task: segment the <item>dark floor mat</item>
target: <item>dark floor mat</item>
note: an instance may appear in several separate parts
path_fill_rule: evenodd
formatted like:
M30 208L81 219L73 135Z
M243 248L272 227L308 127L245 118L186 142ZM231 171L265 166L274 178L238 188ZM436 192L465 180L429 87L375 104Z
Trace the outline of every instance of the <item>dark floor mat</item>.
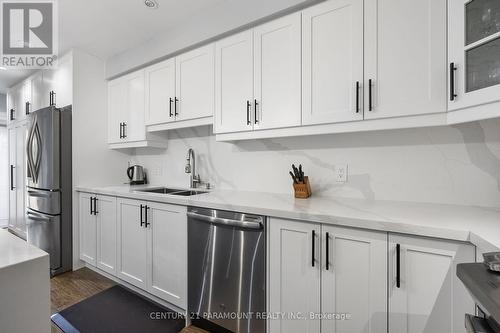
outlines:
M111 332L132 333L144 333L142 332L154 333L158 332L165 333L178 333L185 327L185 319L172 310L165 308L142 297L120 286L115 286L69 307L52 316L52 320L64 333L107 333Z

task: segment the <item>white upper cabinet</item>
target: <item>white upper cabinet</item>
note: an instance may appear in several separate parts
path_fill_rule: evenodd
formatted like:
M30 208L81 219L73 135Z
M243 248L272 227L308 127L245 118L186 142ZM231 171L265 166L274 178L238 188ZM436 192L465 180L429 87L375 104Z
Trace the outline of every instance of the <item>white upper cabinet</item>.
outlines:
M363 0L331 0L304 10L302 16L302 123L306 125L363 120Z
M186 127L212 124L214 108L214 45L210 44L146 68L146 123L150 132Z
M146 68L145 72L146 80L145 84L146 98L146 124L151 125L175 121L174 101L176 92L175 91L175 59L170 59Z
M72 104L73 96L73 58L70 54L64 56L60 58L58 62L58 66L54 72L54 84L52 89L54 93L53 102L58 108L64 107Z
M301 13L295 13L254 28L254 129L268 129L301 125Z
M365 119L372 119L425 114L442 112L446 112L446 84L447 28L446 24L447 0L404 1L398 0L379 0L377 1L365 1L365 33L364 37L365 57L364 80Z
M253 32L250 30L226 38L217 42L215 46L215 66L216 70L215 81L216 88L215 101L215 110L214 129L216 133L223 133L249 131L253 129L253 118L252 114L253 98Z
M162 148L166 147L166 138L151 134L146 132L145 113L146 104L145 83L145 70L139 70L108 82L108 142L111 148L157 147ZM158 101L158 95L155 95L155 99L154 103L159 107L161 106Z
M453 110L500 101L500 2L493 0L449 0L449 36L448 40L449 46L449 70L450 86L448 108Z
M389 333L425 333L429 332L452 333L465 333L463 322L464 313L474 313L474 303L463 285L456 275L456 264L466 262L474 262L474 247L468 244L389 234Z
M44 104L44 100L43 93L44 93L43 86L44 85L43 78L43 71L38 71L31 79L31 105L30 111L35 111L42 108L43 106L47 106Z
M210 45L200 48L194 50L176 57L176 97L178 100L175 108L175 117L177 121L191 120L206 117L212 117L214 113L214 43Z

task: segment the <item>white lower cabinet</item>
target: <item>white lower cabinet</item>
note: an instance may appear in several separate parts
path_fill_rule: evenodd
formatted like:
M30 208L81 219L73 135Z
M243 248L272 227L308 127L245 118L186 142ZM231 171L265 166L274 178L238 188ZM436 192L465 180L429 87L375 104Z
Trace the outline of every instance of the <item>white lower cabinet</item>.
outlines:
M475 249L473 245L453 242L389 234L389 333L454 333L465 332L463 321L464 313L474 313L474 303L456 275L456 266L459 262L475 262Z
M321 319L321 331L340 333L387 332L387 234L383 232L378 232L322 225L321 237L322 251L325 255L321 268L321 313L328 314L348 315L345 320L329 319Z
M144 221L145 215L143 207L144 203L136 200L126 199L118 199L117 205L118 207L118 235L117 239L118 249L118 277L131 284L142 289L146 289L147 257L147 248L148 230Z
M147 203L148 215L148 257L147 262L149 266L148 270L147 289L150 293L182 308L186 308L187 289L187 208L183 206L153 203Z
M79 198L80 247L80 259L111 274L116 274L116 232L117 228L116 205L116 198L110 196L96 195L88 193L80 193Z
M347 333L378 332L403 333L441 333L464 332L463 313L474 313L474 303L456 276L456 264L462 262L474 262L475 247L469 244L417 237L396 235L379 232L271 218L269 225L269 312L282 315L269 321L269 332L305 332L309 333L324 332ZM395 255L398 243L399 256Z

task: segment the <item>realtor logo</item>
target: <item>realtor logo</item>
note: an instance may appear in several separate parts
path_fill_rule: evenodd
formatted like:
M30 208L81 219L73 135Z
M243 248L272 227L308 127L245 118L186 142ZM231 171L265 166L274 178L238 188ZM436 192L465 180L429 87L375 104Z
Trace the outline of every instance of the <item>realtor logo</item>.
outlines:
M47 68L54 67L57 52L56 43L57 24L56 5L54 1L39 1L35 0L27 1L23 1L1 0L1 15L2 21L1 28L2 30L1 35L2 57L1 66L12 68Z

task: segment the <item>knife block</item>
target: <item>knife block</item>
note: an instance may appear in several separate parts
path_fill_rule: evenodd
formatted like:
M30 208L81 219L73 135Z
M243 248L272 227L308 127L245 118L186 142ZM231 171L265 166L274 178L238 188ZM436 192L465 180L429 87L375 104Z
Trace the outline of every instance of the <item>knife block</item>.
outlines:
M293 186L295 194L295 198L298 198L305 199L310 197L312 193L309 181L308 176L304 176L304 183L293 184Z

